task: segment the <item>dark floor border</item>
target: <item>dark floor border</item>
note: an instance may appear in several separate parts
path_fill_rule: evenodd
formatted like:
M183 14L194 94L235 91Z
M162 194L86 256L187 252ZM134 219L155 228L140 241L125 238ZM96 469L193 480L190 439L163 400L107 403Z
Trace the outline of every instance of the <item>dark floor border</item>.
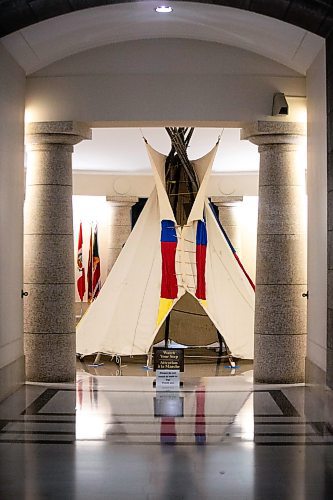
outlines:
M56 416L75 416L75 413L66 413L42 412L42 411L46 404L50 402L58 393L64 391L58 388L47 388L44 392L33 401L26 409L22 411L21 415L26 415L35 416L33 415L45 416L49 415ZM300 418L300 415L288 398L280 389L275 389L269 390L259 390L260 393L264 392L270 395L272 399L280 410L283 417L296 417ZM269 415L265 414L255 414L254 417L278 417L281 415L275 414ZM231 417L234 415L219 415L219 417ZM75 389L64 389L65 392L70 391L75 392ZM139 415L131 415L134 416L150 416L141 414ZM257 391L253 391L254 395Z
M28 406L21 414L24 415L34 415L38 414L41 409L59 392L59 389L46 389L43 393Z

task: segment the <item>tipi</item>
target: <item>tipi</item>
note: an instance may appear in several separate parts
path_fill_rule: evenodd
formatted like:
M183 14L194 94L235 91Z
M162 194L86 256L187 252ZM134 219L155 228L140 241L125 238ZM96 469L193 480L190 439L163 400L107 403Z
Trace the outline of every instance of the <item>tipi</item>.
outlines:
M253 359L254 295L253 287L215 216L206 194L206 190L218 144L205 156L190 163L189 172L191 183L187 194L195 193L188 216L185 224L178 224L167 193L165 179L168 173L168 158L146 144L155 181L155 187L123 249L104 284L98 297L91 305L77 326L77 353L84 355L99 352L109 354L128 355L147 354L160 327L178 300L187 292L196 298L226 341L231 352L236 357ZM180 135L180 155L186 154L186 140L183 131ZM175 147L172 133L176 129L169 129L169 134ZM188 161L187 156L181 162Z

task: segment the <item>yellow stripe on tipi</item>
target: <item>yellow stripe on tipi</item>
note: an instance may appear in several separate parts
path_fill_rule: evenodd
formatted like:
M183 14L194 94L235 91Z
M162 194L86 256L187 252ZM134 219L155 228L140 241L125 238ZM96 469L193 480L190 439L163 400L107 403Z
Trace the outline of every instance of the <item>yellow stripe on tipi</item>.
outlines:
M207 300L205 299L199 299L199 303L205 308L207 308Z
M162 323L169 311L172 307L174 300L175 299L160 298L158 313L157 318L156 326L160 326L161 322Z

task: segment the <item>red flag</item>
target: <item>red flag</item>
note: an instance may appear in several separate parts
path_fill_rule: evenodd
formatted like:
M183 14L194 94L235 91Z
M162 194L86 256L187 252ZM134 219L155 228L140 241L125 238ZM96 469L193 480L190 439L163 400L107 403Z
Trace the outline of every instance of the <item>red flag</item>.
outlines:
M84 293L85 295L85 270L82 263L82 247L83 243L82 230L82 223L80 223L78 246L77 263L79 272L81 272L81 276L78 278L77 283L77 287L81 302L83 301Z
M96 299L99 293L101 288L100 271L100 262L98 245L97 226L98 225L96 225L94 233L93 252L93 300Z
M93 276L92 257L93 253L92 236L92 229L91 227L90 236L89 250L88 265L88 272L87 276L88 290L88 302L92 302L93 298Z

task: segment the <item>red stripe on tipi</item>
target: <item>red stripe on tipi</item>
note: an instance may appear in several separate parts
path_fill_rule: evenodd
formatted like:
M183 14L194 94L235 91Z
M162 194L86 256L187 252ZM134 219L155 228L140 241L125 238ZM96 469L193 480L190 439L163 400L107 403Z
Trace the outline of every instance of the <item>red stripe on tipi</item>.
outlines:
M161 299L162 298L172 299L177 298L178 293L178 289L175 266L175 261L177 242L165 242L161 241L162 267L161 295Z
M197 282L196 297L199 299L206 300L206 288L205 275L206 259L206 255L207 245L196 245L196 256L197 278Z

